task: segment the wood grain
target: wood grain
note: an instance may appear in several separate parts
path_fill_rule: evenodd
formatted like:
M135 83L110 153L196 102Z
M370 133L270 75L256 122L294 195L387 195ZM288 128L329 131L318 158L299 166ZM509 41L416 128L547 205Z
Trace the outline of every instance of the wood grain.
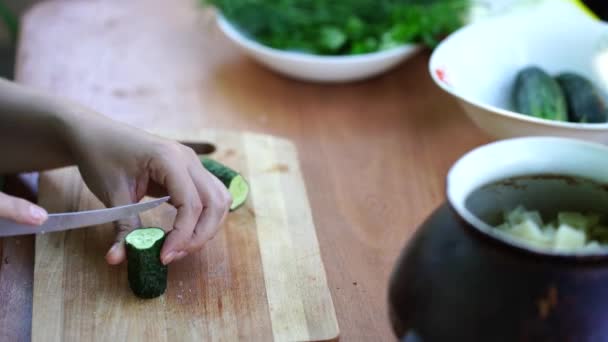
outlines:
M205 131L195 135L157 133L178 140L211 142L219 149L211 156L240 171L251 185L251 194L245 206L230 214L225 227L202 251L186 258L170 268L168 289L164 296L153 300L139 300L129 290L125 267L109 267L101 257L113 241L114 233L111 224L91 228L36 236L32 341L107 341L126 340L183 341L232 341L243 339L254 341L322 341L336 339L339 332L307 198L294 146L286 141L264 135ZM77 171L73 167L47 173L41 178L39 203L46 207L59 203L58 211L97 209L102 206L83 184ZM142 214L143 225L172 228L175 211L168 205ZM66 197L58 201L55 192L60 190Z
M466 151L488 141L469 121L453 99L443 93L432 83L427 70L428 52L423 52L385 75L363 82L331 86L297 82L268 71L240 53L218 32L208 13L192 9L193 2L148 0L143 4L139 1L80 2L70 1L43 4L30 11L23 23L16 76L19 81L86 104L113 118L144 128L163 126L183 133L203 127L250 130L288 137L296 144L341 332L341 339L348 341L382 341L394 339L389 327L386 302L387 280L397 255L417 226L443 199L445 174L452 162ZM0 276L6 287L25 294L16 280ZM0 320L0 331L17 330L18 322ZM25 308L32 297L23 294ZM28 332L20 329L22 338L27 341Z

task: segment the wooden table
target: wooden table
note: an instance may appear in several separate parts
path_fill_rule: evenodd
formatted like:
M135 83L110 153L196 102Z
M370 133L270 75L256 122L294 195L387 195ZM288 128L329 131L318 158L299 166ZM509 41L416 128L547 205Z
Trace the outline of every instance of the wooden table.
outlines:
M434 85L427 72L428 52L423 52L386 75L368 81L343 85L308 84L288 79L268 71L237 51L216 29L210 13L194 9L193 1L144 0L140 1L67 1L47 2L32 9L24 18L17 61L16 77L18 81L82 102L109 116L145 129L162 125L165 129L185 131L202 127L247 130L284 136L294 141L298 147L306 184L343 340L380 341L394 340L387 317L387 281L397 255L416 228L443 199L445 174L452 163L466 151L489 140L476 129L453 100ZM0 340L24 341L30 338L33 253L33 238L4 240L0 270Z

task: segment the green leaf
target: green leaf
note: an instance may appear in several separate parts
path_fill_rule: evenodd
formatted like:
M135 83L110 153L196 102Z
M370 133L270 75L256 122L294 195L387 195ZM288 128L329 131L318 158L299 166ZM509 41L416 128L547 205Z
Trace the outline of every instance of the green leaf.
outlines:
M353 39L358 39L362 37L365 31L365 24L359 18L355 16L350 16L346 23L346 31L350 38Z
M347 36L339 29L335 27L322 27L320 34L320 46L330 51L337 51L345 44Z
M19 29L19 20L16 14L11 11L8 7L4 2L5 1L0 1L0 17L6 26L10 34L13 43L16 43Z
M360 54L373 52L378 50L378 42L375 38L371 37L367 37L366 39L359 41L358 41L352 46L351 51L352 54Z

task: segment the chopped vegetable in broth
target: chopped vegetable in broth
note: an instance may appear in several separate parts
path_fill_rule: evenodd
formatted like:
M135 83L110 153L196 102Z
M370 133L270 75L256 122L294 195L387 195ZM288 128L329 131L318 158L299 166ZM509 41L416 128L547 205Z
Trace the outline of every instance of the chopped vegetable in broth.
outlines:
M558 252L589 251L596 251L608 244L608 227L600 225L600 215L593 213L585 213L565 211L559 212L554 220L544 223L539 211L527 210L523 206L519 206L503 214L504 222L495 228L500 232L530 246Z

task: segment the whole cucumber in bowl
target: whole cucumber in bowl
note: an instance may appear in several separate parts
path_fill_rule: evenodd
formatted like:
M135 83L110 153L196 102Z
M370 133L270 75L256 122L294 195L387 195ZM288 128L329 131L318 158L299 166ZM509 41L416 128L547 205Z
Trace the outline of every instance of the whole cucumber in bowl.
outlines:
M565 96L567 104L569 121L583 123L602 123L608 121L608 109L604 98L600 91L591 81L580 75L567 72L559 74L556 78Z
M512 92L512 100L515 111L524 114L539 118L558 121L568 121L567 105L565 96L558 82L543 70L535 66L531 66L525 68L518 72Z

